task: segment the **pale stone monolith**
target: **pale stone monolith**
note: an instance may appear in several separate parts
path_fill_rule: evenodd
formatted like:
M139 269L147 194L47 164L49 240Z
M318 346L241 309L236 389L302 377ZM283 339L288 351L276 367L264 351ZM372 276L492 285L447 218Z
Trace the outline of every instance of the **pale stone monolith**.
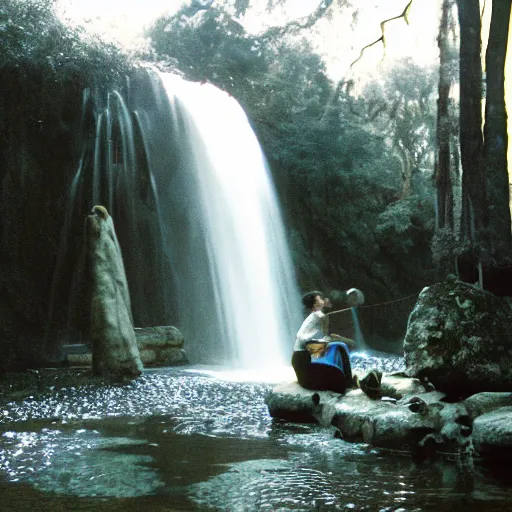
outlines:
M104 207L94 206L93 213L86 218L86 228L88 260L91 282L90 338L93 356L93 370L95 374L117 378L124 377L133 378L139 376L143 368L136 340L133 324L128 286L120 247L116 235L112 218Z

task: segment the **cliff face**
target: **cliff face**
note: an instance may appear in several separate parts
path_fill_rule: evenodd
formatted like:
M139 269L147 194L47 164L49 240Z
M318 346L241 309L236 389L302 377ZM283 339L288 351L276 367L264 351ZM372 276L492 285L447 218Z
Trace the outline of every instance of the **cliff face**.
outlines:
M4 0L0 14L2 29L2 48L0 59L0 371L7 368L35 364L41 360L43 343L49 310L52 285L60 243L60 232L66 214L66 199L85 144L94 134L94 111L90 108L87 114L83 107L84 90L94 88L100 91L119 79L122 69L127 68L126 59L120 58L114 64L108 60L118 52L111 47L87 43L76 30L65 27L56 17L50 1ZM59 325L66 314L67 301L58 296L56 314ZM69 269L62 268L62 272L69 275ZM75 251L71 242L70 250Z
M79 81L52 79L44 69L23 65L4 69L0 75L0 90L5 91L0 100L0 266L0 333L3 357L0 366L16 360L20 351L30 350L35 358L38 352L33 340L43 338L54 266L59 245L59 233L65 211L66 197L77 161L75 150L74 129L80 121L82 94Z

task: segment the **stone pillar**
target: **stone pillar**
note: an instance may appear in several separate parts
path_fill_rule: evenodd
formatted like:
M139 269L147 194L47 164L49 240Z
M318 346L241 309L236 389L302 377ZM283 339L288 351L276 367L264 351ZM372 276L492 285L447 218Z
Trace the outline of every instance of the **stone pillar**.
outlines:
M94 374L118 378L123 377L133 378L139 376L143 368L134 331L129 293L122 256L112 219L105 208L101 206L95 206L86 220L86 228L88 264L91 281L90 339L92 343L93 361Z

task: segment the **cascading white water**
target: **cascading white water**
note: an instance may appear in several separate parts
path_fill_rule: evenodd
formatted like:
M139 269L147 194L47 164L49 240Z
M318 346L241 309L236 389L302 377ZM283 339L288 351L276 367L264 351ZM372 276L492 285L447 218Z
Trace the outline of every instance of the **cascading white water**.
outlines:
M191 351L216 361L247 368L284 365L289 361L295 328L300 322L298 308L299 300L281 218L266 162L256 137L243 110L235 99L212 85L186 82L175 75L160 75L175 111L180 151L184 153L179 169L170 172L187 173L186 202L189 209L187 226L189 239L184 247L176 247L173 252L186 251L181 257L187 263L175 269L180 282L179 293L183 295L190 289L192 296L177 302L184 307L180 316L184 330L190 333L187 345L204 345ZM188 234L174 232L174 243ZM192 311L197 308L204 311L206 315Z
M186 351L192 363L228 365L233 368L256 368L280 367L290 360L295 331L300 323L299 299L280 214L268 169L258 142L245 114L235 99L211 85L188 82L175 75L148 72L130 82L126 93L110 92L106 96L86 94L83 104L93 122L86 137L79 166L70 191L68 212L77 212L75 218L66 221L61 238L61 254L52 291L48 334L52 332L52 313L57 307L60 290L66 286L66 259L69 235L77 231L93 204L104 204L113 217L123 254L136 326L175 325L184 333ZM75 272L70 300L70 318L84 318L79 272ZM75 269L83 268L83 262L74 262ZM70 330L82 330L71 321Z

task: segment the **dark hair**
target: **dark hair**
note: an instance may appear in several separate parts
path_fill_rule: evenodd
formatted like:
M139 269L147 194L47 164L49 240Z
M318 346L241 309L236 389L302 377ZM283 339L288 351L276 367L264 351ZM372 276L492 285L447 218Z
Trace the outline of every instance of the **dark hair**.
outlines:
M319 296L323 299L324 298L324 294L322 292L318 291L310 291L303 295L301 300L305 308L309 310L312 309L315 303L316 297Z

